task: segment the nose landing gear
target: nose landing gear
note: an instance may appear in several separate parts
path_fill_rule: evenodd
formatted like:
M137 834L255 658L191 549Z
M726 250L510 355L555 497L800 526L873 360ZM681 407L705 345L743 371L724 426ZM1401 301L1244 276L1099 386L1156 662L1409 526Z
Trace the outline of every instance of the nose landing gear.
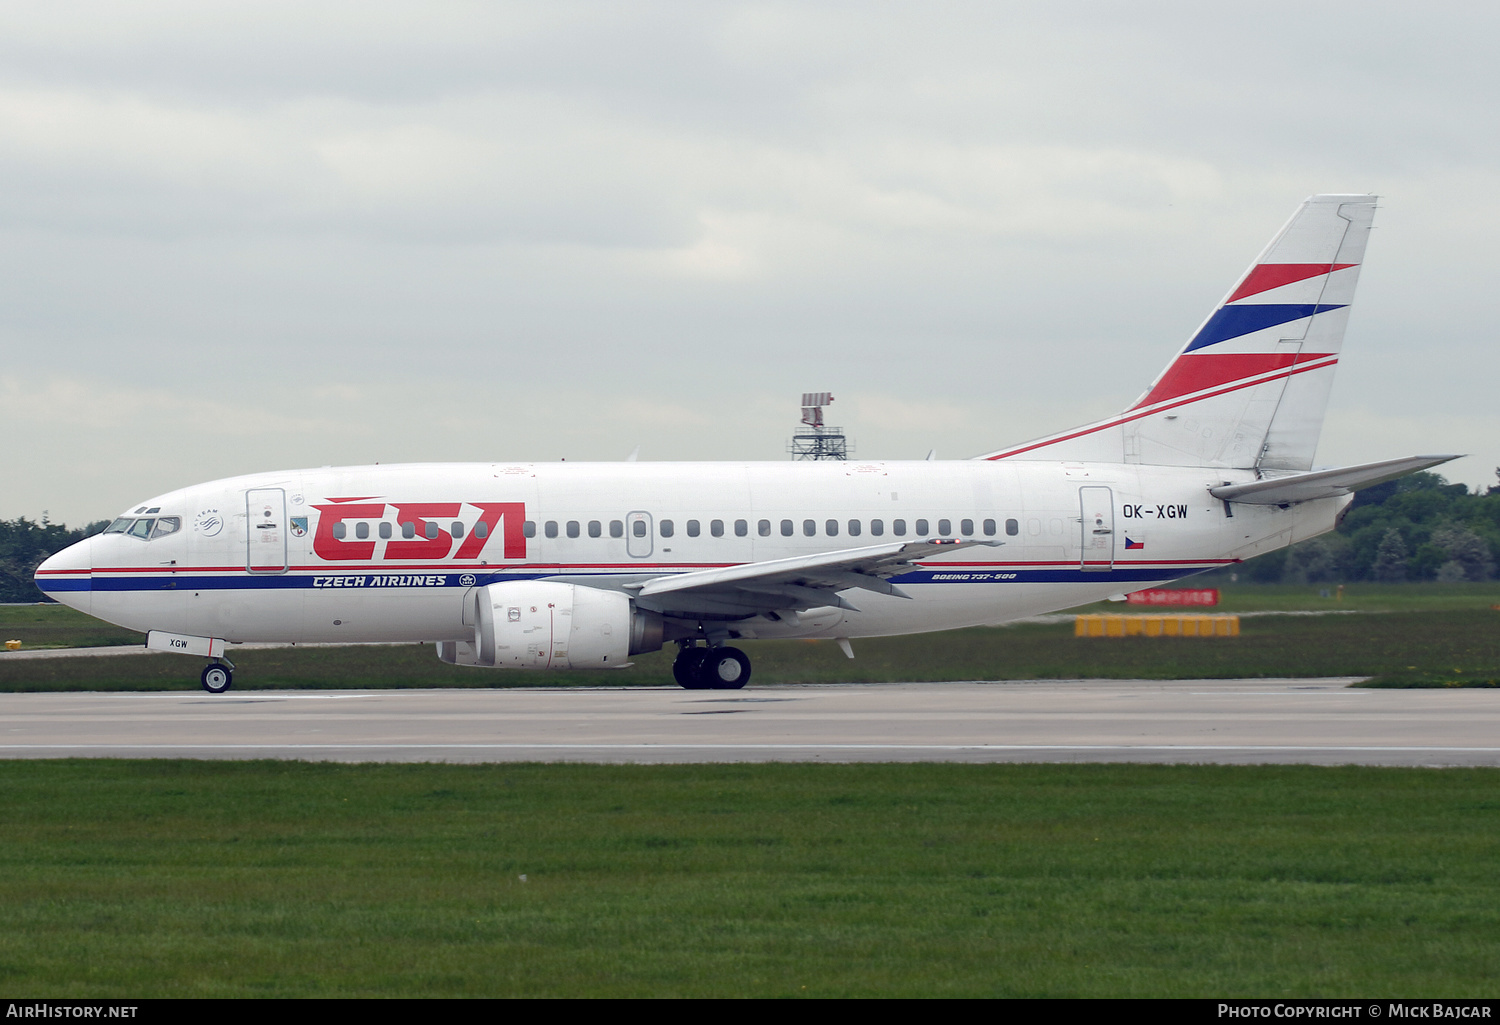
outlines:
M228 690L232 683L232 675L233 665L227 662L211 662L203 671L200 678L203 689L212 694L221 694Z
M683 647L673 664L674 679L685 689L739 689L744 687L751 675L750 659L740 650L732 647L722 646L709 648Z

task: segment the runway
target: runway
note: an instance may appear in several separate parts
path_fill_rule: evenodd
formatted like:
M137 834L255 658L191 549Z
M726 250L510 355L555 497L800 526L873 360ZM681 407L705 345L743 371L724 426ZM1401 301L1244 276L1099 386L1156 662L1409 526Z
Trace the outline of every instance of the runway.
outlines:
M1071 681L772 686L737 692L693 692L672 688L581 688L474 690L283 691L26 694L0 694L0 757L259 758L349 761L676 763L709 762L1050 762L1273 763L1451 766L1500 766L1500 690L1365 690L1346 687L1347 680L1263 680Z

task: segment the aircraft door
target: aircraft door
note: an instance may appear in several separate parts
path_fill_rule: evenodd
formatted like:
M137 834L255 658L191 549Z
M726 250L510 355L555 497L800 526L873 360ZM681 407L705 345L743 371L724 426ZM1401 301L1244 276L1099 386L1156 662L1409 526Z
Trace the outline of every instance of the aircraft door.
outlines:
M287 546L286 493L282 488L249 489L246 494L247 548L247 571L251 573L285 573L288 567Z
M649 558L653 552L653 522L650 512L634 511L627 514L625 526L626 530L627 552L631 558Z
M1114 522L1112 488L1101 486L1086 486L1080 488L1081 526L1081 553L1080 568L1084 571L1108 571L1112 569L1114 560Z

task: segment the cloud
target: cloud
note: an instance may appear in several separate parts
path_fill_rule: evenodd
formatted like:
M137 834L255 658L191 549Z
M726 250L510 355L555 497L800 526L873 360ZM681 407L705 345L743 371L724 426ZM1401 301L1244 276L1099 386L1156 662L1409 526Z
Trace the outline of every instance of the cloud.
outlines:
M1486 49L1500 15L1471 7L1270 3L1243 10L1188 6L774 3L272 3L8 4L0 19L0 346L6 352L0 426L35 440L13 459L0 515L89 503L270 466L382 459L615 458L639 442L648 458L781 458L801 390L832 389L861 456L975 453L1113 412L1136 397L1305 194L1377 189L1384 195L1324 447L1362 460L1484 436L1489 421L1449 422L1452 411L1489 407L1490 281L1497 273L1500 158L1487 124L1500 93ZM1398 432L1376 428L1385 410L1407 418Z

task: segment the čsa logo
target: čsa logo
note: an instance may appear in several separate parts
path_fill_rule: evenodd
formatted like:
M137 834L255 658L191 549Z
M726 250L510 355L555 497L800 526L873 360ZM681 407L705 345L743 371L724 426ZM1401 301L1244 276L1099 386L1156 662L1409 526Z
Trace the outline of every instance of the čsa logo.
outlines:
M360 561L373 559L379 539L371 536L367 521L385 522L388 509L394 509L396 522L401 525L401 537L384 540L384 561L462 559L478 559L498 532L502 537L502 559L526 559L526 539L523 532L525 513L524 503L383 503L364 498L345 498L310 506L320 513L313 541L314 554L325 561ZM346 521L366 521L351 531Z

